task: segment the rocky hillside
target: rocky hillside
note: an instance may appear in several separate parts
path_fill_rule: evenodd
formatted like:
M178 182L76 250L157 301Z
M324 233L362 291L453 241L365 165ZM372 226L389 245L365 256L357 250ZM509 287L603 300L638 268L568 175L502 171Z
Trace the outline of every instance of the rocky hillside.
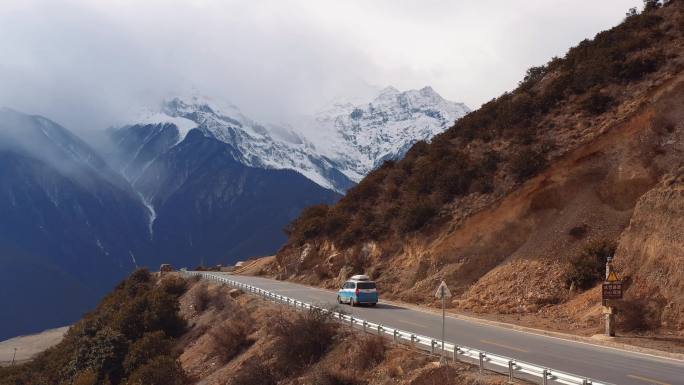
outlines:
M659 297L651 297L655 289L648 282L654 275L670 272L670 279L681 282L681 259L674 252L664 261L652 262L662 251L646 250L636 227L642 214L634 209L642 196L656 195L660 180L680 167L684 148L684 49L684 2L672 0L662 7L651 1L642 13L627 16L623 23L569 50L564 58L555 58L545 65L531 68L515 90L500 96L458 121L454 126L428 143L417 142L402 161L388 162L368 176L336 205L311 207L289 226L289 243L281 249L269 271L278 277L334 287L349 274L364 271L377 279L386 296L421 303L432 303L431 292L443 278L456 294L451 307L485 313L541 314L568 319L572 323L596 327L601 311L594 287L600 281L605 260L617 248L616 261L632 283L624 307L663 306L669 311L648 314L648 326L634 326L632 320L623 319L623 327L684 329L670 321L681 306L681 290L676 286L658 291ZM654 223L670 223L664 209L649 212Z

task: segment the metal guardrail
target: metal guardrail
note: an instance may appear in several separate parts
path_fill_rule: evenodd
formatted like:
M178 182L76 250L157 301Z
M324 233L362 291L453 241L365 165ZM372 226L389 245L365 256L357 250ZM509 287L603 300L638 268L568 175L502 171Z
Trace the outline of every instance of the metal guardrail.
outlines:
M441 353L442 345L440 340L393 328L339 312L333 311L246 284L232 280L226 277L210 272L180 270L183 276L199 276L205 279L226 284L263 297L270 300L300 309L315 309L325 312L331 312L332 317L355 328L361 329L365 332L390 337L397 343L406 343L434 354ZM463 358L471 360L479 366L479 371L483 372L487 365L496 367L498 372L507 373L511 382L516 378L516 374L524 374L534 377L541 378L541 384L546 385L551 381L559 384L572 385L615 385L610 383L595 381L589 378L576 375L491 353L468 347L445 342L444 351L455 361Z

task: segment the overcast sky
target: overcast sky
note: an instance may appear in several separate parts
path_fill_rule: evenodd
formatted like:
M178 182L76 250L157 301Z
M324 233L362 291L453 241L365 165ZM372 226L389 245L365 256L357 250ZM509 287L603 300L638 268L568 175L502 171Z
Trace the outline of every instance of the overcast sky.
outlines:
M464 102L474 108L506 90L513 89L528 67L545 63L554 55L563 55L570 46L620 22L628 8L640 4L641 0L414 0L306 0L0 0L0 105L46 116L72 128L79 129L117 124L127 112L140 106L154 104L168 95L189 93L193 89L206 96L231 101L256 120L269 121L315 109L331 98L362 93L370 86L392 85L402 90L430 85L445 98Z

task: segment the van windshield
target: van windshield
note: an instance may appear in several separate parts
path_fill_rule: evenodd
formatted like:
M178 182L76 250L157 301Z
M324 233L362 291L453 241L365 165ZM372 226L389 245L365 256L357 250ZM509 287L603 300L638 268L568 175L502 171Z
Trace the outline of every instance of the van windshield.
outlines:
M360 289L376 289L376 284L373 282L358 282L357 284L357 288Z

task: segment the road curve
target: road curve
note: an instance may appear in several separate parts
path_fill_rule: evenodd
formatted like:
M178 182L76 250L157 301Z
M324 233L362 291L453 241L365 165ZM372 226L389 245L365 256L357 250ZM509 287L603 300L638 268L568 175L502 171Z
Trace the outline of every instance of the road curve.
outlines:
M684 385L684 361L666 358L547 336L456 318L446 317L446 340L458 344L567 372L619 385ZM353 307L344 306L344 310L368 321L378 323L433 338L441 338L441 316L433 313L386 304L381 301L377 307ZM264 278L218 273L229 275L230 279L313 304L324 305L336 305L336 293L318 288Z

